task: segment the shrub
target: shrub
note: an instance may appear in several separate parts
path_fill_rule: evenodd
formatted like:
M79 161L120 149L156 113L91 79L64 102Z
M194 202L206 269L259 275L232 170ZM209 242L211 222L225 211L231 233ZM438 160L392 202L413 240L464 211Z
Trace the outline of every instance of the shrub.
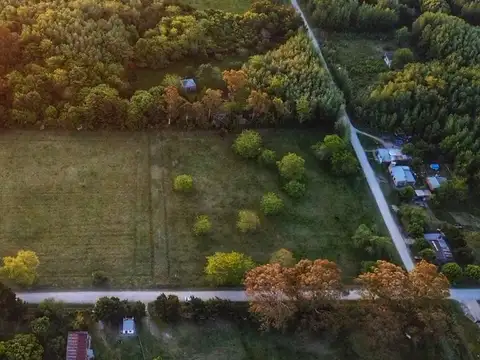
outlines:
M422 250L417 254L423 259L431 263L435 261L436 257L436 255L434 250L430 248L427 248Z
M98 287L106 286L108 284L109 280L109 279L105 272L101 271L94 271L92 274L92 282L93 286Z
M161 319L166 322L175 322L180 319L180 315L181 305L178 297L174 295L168 295L168 297L163 293L152 303L154 314Z
M442 266L441 271L447 278L451 283L453 283L459 280L462 276L462 269L457 263L452 262L448 263L447 263Z
M285 184L283 188L288 195L293 198L300 198L304 196L306 191L306 187L305 184L301 183L300 182L295 180L292 180Z
M476 281L480 280L480 266L478 265L473 265L469 264L471 265L467 265L465 269L465 274L468 278Z
M410 39L411 35L407 27L405 26L396 31L395 33L395 37L398 45L404 47L408 46L409 42L410 44Z
M274 165L276 162L276 155L275 151L268 149L264 149L261 153L259 157L259 160L262 164L270 166Z
M392 61L392 67L395 69L402 69L405 65L414 61L414 56L412 51L408 48L401 48L397 50L394 53Z
M277 162L277 165L281 176L289 180L300 180L305 174L305 160L297 154L293 153L289 153L284 156L281 160Z
M245 158L255 158L260 154L262 145L262 139L259 133L255 131L251 130L245 130L237 137L233 145L233 150L239 155Z
M237 229L243 233L256 231L260 225L260 221L258 216L255 212L248 210L241 210L238 214Z
M174 190L176 191L183 192L187 192L192 190L193 186L193 180L192 176L184 174L183 175L179 175L175 177L174 182Z
M375 261L362 261L361 264L361 273L369 273L374 272L377 262Z
M270 259L269 263L273 264L276 263L280 264L284 267L291 267L296 264L296 260L294 257L292 252L286 249L282 248L273 253Z
M207 264L205 268L205 274L210 281L217 285L240 285L243 279L245 273L255 267L255 264L251 258L244 254L236 252L225 253L221 252L217 252L213 255L207 257Z
M401 201L408 202L412 201L412 200L415 195L415 191L411 186L407 186L403 188L402 187L399 191L398 189L398 195Z
M198 236L207 234L211 231L212 225L207 215L201 215L196 218L196 220L193 229L194 234Z
M270 192L263 195L261 202L261 208L264 214L267 215L274 215L279 213L283 210L284 206L283 200L276 194L272 192Z
M430 245L427 240L426 240L422 237L420 237L416 239L415 240L412 246L413 250L418 253L423 250L426 249L430 248Z

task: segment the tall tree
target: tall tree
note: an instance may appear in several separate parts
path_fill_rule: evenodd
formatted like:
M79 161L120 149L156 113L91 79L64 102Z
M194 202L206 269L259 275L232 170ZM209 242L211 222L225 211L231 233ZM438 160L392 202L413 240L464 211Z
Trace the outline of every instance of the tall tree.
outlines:
M207 89L205 92L204 96L202 98L202 102L205 108L207 115L207 121L211 121L212 117L221 106L223 102L221 90L217 90Z
M0 269L0 273L4 275L8 278L23 286L29 286L33 284L36 278L37 274L37 269L40 263L38 258L34 251L27 250L20 250L15 257L8 256L3 258L4 265Z
M167 115L168 122L168 126L171 125L172 121L176 121L180 117L181 109L185 102L185 99L182 97L180 95L177 88L173 86L169 86L165 89L164 93L165 111Z
M231 100L235 99L237 93L243 89L244 89L247 83L247 74L242 70L225 70L222 75L225 82L226 82L229 93L229 97Z

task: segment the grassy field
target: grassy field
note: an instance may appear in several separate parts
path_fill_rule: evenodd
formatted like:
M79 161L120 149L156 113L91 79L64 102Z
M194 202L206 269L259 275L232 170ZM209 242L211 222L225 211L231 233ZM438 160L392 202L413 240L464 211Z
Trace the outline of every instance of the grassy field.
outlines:
M159 337L154 337L145 329L140 328L139 335L140 342L136 337L119 342L116 337L110 336L101 337L97 334L94 339L94 345L96 359L103 360L143 360L142 351L146 359L151 359L160 355L162 360L187 360L191 359L202 360L292 360L296 359L309 360L325 360L334 358L335 352L325 343L312 337L295 335L284 336L279 334L261 333L254 329L239 327L235 324L218 320L214 322L208 322L201 326L186 322L182 322L176 325L161 325Z
M181 0L185 3L201 10L210 9L214 9L232 12L237 13L243 13L248 10L251 4L251 0Z
M277 172L259 165L254 161L244 161L233 154L231 147L233 136L222 138L214 133L106 134L95 133L55 134L28 132L3 133L0 137L1 195L0 226L0 256L13 255L20 249L33 249L40 257L39 286L82 287L91 286L91 272L104 269L111 278L111 286L128 288L161 285L204 286L203 271L206 256L218 251L239 251L250 255L259 263L267 261L273 251L283 247L291 249L298 258L327 258L337 261L347 278L355 276L361 259L352 247L351 236L360 223L372 224L378 220L374 203L363 180L348 182L323 172L309 152L309 146L323 137L314 131L271 131L264 134L265 143L280 156L288 152L297 152L306 158L308 190L305 200L295 202L283 195L286 205L285 214L274 218L261 218L261 231L252 235L239 234L235 225L238 210L246 208L258 211L262 194L269 191L281 192ZM189 195L173 193L172 177L186 172L194 177L195 192ZM194 237L191 230L195 217L200 214L208 214L213 222L213 234L203 238Z
M0 256L11 255L20 249L33 249L40 257L39 280L41 285L70 287L91 285L91 271L104 270L116 278L117 284L132 286L150 281L152 272L148 209L148 179L145 175L148 170L147 140L145 135L101 134L86 134L60 135L29 132L2 134L0 138L0 193L2 205L0 209Z
M396 47L395 42L391 39L382 34L382 36L351 33L325 33L325 38L324 45L326 49L327 61L333 60L335 66L340 66L346 69L352 82L354 95L364 92L370 85L374 83L380 73L388 71L388 67L384 62L382 58L385 51L390 51Z
M259 210L261 195L268 191L281 192L277 172L263 167L253 161L243 161L231 152L232 138L223 139L201 134L164 134L152 140L152 175L153 223L159 225L154 228L156 246L166 258L166 264L157 260L155 274L160 283L201 284L203 280L202 272L206 256L216 251L239 251L249 254L259 263L267 261L272 252L283 247L291 249L298 258L327 258L337 261L347 277L356 275L359 261L351 245L351 236L360 223L372 224L375 220L375 206L369 197L369 193L363 181L357 181L354 185L346 183L343 179L335 178L321 170L310 152L310 146L322 138L322 134L313 132L272 131L264 135L265 145L277 151L279 158L288 152L296 152L306 159L308 190L304 200L297 202L292 201L285 196L286 210L282 216L271 218L261 218L261 231L252 235L242 235L236 229L236 213L242 209ZM187 196L172 192L172 177L184 173L192 174L196 193ZM213 223L212 235L206 238L196 238L191 231L195 217L201 214L209 215Z

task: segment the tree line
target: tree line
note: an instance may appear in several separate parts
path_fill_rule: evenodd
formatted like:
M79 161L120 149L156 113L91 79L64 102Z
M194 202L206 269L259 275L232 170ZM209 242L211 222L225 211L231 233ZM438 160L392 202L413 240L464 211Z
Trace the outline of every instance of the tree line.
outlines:
M333 120L343 98L319 64L306 35L295 34L301 23L291 6L262 0L255 0L245 14L233 14L216 10L200 11L176 1L147 1L139 3L95 2L84 0L73 3L61 0L40 2L25 0L6 4L0 11L0 44L4 50L0 56L0 128L141 129L175 126L181 128L246 125L278 125L288 121ZM167 75L159 86L134 92L135 68L146 67L151 69L168 68L169 64L191 57L208 61L233 53L242 56L265 52L294 36L279 48L252 58L241 70L235 69L224 72L208 64L200 66L193 76L199 81L199 92L195 95L184 93L178 76ZM214 80L215 86L208 88L205 79Z

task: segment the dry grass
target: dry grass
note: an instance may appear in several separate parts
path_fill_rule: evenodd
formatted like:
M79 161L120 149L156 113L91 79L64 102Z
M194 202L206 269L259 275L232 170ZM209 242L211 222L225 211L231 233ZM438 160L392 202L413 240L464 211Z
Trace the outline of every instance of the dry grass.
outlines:
M145 136L138 135L76 134L71 136L28 132L3 134L0 138L0 192L2 203L0 214L0 256L11 255L23 247L37 252L41 262L39 273L40 284L66 287L89 286L91 282L91 272L97 270L104 270L113 277L113 286L143 284L151 278L150 243L148 229L148 214L145 207L148 203L148 188L145 174L147 166L147 144Z

